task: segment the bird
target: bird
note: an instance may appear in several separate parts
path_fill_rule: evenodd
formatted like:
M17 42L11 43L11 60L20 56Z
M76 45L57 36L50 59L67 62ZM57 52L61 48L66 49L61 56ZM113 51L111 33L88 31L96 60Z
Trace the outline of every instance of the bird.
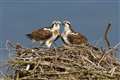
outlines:
M41 28L34 30L30 33L26 34L27 37L33 41L31 42L39 42L41 47L43 45L44 45L49 48L51 47L55 40L56 41L57 40L60 34L60 30L59 32L60 28L60 24L62 23L58 20L54 20L50 26L48 27Z
M61 33L61 38L64 43L64 44L69 45L78 45L87 44L88 43L88 39L82 34L73 30L72 26L70 21L66 20L63 21L64 32Z
M73 29L70 21L66 20L64 20L63 23L64 28L64 32L61 33L60 36L62 40L65 45L78 45L78 46L82 45L87 46L94 50L98 51L100 49L98 48L97 47L92 45L88 40L87 37L82 34L83 33L77 32L74 30Z
M53 21L50 27L46 27L34 30L30 33L26 34L27 37L33 41L31 42L39 42L41 46L44 45L48 48L52 47L51 46L54 42L55 41L58 39L60 35L60 31L58 30L60 30L60 26L61 22L57 20ZM31 66L29 63L26 67L27 72L30 68Z

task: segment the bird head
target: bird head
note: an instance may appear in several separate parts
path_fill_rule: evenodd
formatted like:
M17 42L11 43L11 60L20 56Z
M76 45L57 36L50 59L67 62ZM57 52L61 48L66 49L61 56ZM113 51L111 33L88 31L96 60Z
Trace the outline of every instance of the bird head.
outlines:
M63 23L63 25L71 25L71 22L67 20L64 20Z
M64 30L68 32L72 32L73 31L70 21L66 20L64 20L62 25L64 26Z
M59 30L60 28L61 22L57 20L56 20L52 22L52 29L55 30Z
M54 33L52 34L56 36L60 34L59 31L60 33L60 28L61 22L57 20L56 20L52 22L52 26L51 31Z

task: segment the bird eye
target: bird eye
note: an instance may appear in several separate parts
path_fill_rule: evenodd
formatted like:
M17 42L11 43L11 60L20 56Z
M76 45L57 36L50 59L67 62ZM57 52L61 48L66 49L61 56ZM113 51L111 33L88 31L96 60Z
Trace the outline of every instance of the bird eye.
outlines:
M69 23L65 23L69 25L71 24Z

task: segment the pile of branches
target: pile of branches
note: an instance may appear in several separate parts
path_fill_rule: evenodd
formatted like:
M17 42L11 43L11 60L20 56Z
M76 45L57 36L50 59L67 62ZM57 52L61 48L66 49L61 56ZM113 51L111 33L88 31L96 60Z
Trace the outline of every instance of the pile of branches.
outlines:
M10 41L6 42L6 48L9 52L9 54L14 53L15 53L15 56L10 59L8 63L9 65L9 71L13 71L13 73L9 75L5 76L5 80L120 80L120 61L115 58L114 55L118 49L119 45L120 47L120 42L116 45L113 47L110 46L110 43L108 39L108 33L110 30L110 28L111 24L108 24L108 26L104 34L105 45L105 49L103 49L96 47L92 45L79 45L81 46L73 45L64 45L60 47L54 48L25 48L18 44L16 44L14 45L9 42ZM11 52L11 49L13 51L15 52ZM1 76L0 79L2 79Z
M14 77L11 77L15 80L105 80L111 79L109 80L119 80L120 78L120 64L118 60L112 55L113 53L114 55L115 51L120 43L114 47L108 50L102 50L102 49L89 46L85 45L78 46L74 45L67 46L63 46L56 48L25 48L19 47L15 52L16 55L15 58L11 59L9 62L9 63L14 70L15 71Z

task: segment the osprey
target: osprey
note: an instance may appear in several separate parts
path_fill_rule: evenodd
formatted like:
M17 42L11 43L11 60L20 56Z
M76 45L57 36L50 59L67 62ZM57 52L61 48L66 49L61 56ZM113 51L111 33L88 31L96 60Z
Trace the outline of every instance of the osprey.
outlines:
M71 23L69 21L65 20L63 23L64 29L64 31L61 35L61 37L64 43L68 45L73 45L71 44L78 45L89 43L88 42L87 38L80 33L79 32L75 32L72 28Z
M34 42L38 42L39 41L41 45L45 45L49 48L50 48L52 44L56 39L57 41L58 36L59 38L60 32L59 34L60 26L61 22L59 21L53 21L51 26L50 27L46 27L38 29L33 31L29 34L26 34L26 36Z

